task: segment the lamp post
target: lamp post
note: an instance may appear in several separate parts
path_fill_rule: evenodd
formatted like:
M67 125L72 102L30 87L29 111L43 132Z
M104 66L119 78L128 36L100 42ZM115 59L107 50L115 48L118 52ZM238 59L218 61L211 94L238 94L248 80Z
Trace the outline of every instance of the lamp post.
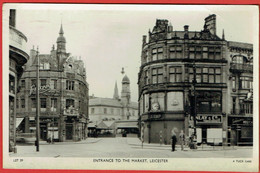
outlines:
M36 142L35 140L36 149L37 153L39 150L39 144L40 130L39 123L40 109L40 105L39 90L39 55L38 46L37 48L37 52L36 57L37 61L36 68Z
M193 89L193 106L192 104L193 108L193 112L192 110L193 117L193 121L194 127L193 125L194 131L194 135L193 133L194 137L193 139L194 149L198 148L197 147L196 145L197 143L197 139L196 124L197 109L196 106L197 108L196 92L196 82L197 84L196 77L196 70L195 61L193 64L193 83L192 81Z

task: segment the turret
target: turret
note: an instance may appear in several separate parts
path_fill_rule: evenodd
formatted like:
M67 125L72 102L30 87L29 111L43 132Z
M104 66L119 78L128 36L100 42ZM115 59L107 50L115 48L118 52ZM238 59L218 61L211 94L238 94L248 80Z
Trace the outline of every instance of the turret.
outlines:
M62 35L64 34L62 24L61 25L59 35L58 39L57 37L57 43L56 41L57 45L57 52L60 53L66 53L66 40L64 36Z
M128 75L125 75L122 81L122 85L121 98L122 101L125 106L130 103L130 81L128 77L126 76Z

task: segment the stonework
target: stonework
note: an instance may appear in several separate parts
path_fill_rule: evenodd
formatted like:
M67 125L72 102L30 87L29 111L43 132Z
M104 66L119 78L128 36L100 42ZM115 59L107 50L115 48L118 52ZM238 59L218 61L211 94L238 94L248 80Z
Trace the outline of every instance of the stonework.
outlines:
M184 25L184 31L174 31L173 26L166 20L157 19L152 32L148 31L148 42L147 36L143 36L143 40L141 58L141 67L138 75L139 95L139 106L140 118L139 127L145 142L152 143L159 143L161 132L163 135L163 141L166 145L170 143L171 133L173 128L177 133L177 137L183 129L187 138L193 134L196 127L197 139L198 144L205 143L215 143L219 144L234 143L238 143L244 140L248 137L247 142L252 142L252 136L241 135L238 127L231 124L229 118L233 116L243 118L247 116L251 117L249 123L240 125L244 134L249 134L252 130L252 106L252 76L253 45L245 43L231 42L225 40L224 30L221 38L216 35L216 15L213 14L205 18L204 28L200 31L189 31L189 25ZM194 125L193 114L196 109L196 125ZM194 95L197 101L194 103ZM248 108L245 115L245 107Z

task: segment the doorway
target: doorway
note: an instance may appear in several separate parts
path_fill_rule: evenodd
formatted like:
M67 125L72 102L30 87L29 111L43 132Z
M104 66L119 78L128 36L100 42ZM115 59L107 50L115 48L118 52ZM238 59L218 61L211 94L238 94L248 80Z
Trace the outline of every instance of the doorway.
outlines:
M66 124L66 140L72 140L73 138L73 124Z
M207 128L202 128L202 143L207 143Z

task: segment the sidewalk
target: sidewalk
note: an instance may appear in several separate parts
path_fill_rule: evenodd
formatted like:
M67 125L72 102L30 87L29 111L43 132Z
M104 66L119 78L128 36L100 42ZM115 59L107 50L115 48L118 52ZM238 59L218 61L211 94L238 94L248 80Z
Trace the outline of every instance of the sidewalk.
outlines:
M171 145L159 144L152 143L148 144L149 143L143 143L143 146L141 140L137 138L127 138L127 143L135 148L153 149L166 150L171 150ZM184 150L182 151L210 151L231 150L243 149L247 148L251 149L253 147L247 146L212 146L204 144L196 147L198 148L196 149L191 149L187 146L184 146ZM176 150L181 150L181 145L176 145Z

